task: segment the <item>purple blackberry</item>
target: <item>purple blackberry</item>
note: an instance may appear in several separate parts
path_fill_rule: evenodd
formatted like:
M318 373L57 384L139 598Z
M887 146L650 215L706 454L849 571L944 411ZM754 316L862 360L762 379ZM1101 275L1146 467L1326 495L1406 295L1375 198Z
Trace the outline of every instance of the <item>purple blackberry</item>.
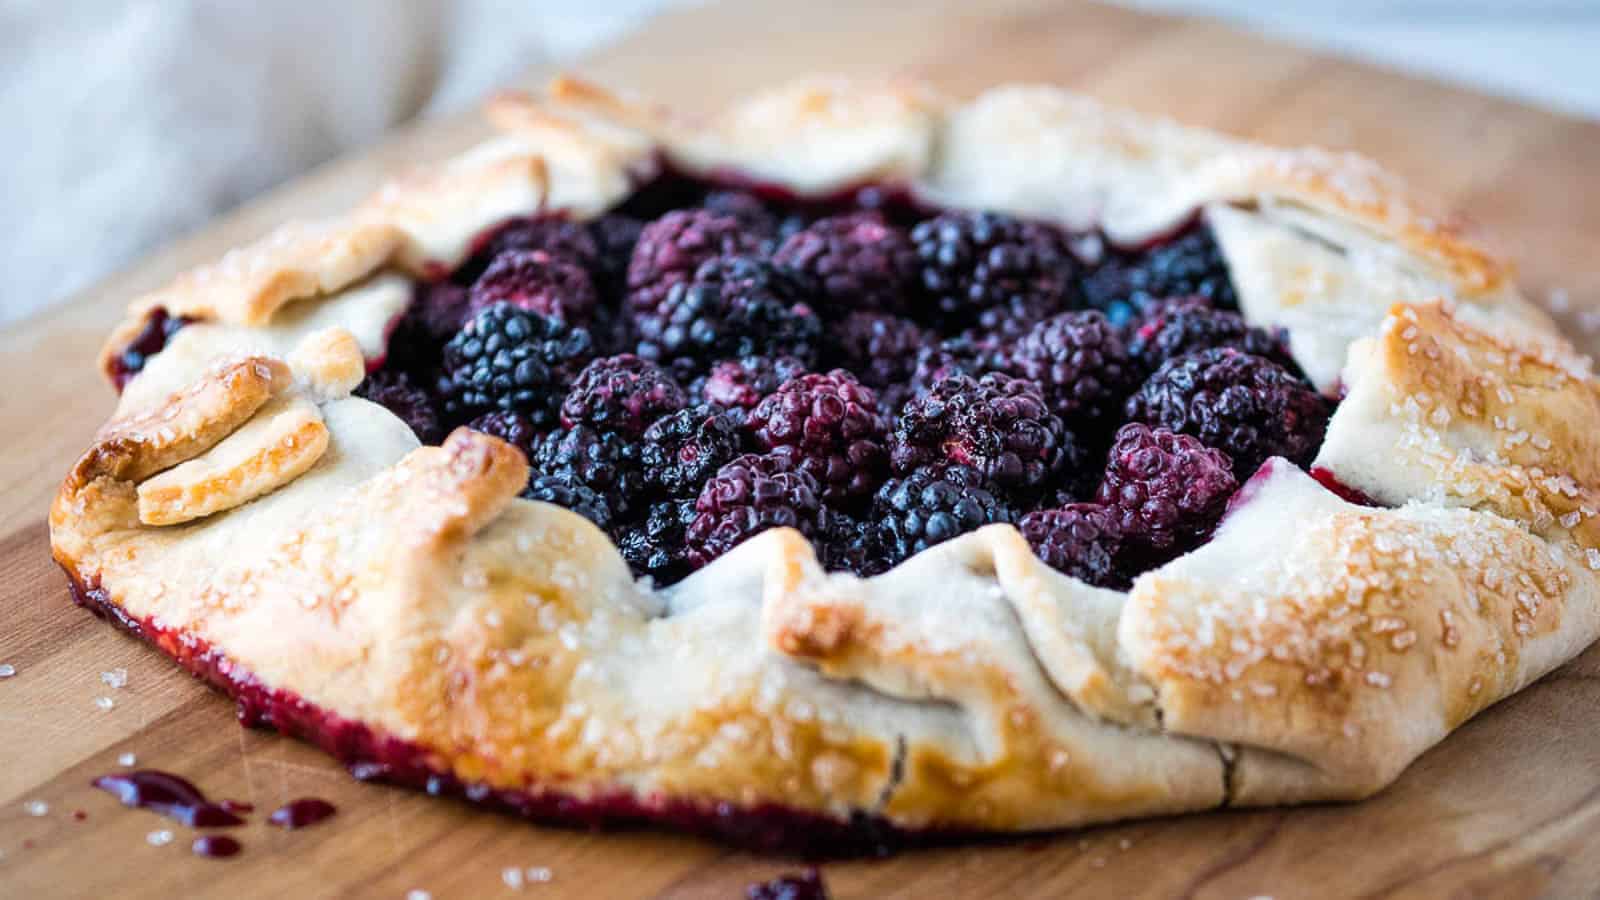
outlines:
M578 375L561 407L561 420L564 427L587 425L603 433L617 432L636 439L656 419L677 411L687 405L687 396L679 384L657 365L628 353L594 360Z
M571 475L575 481L603 496L610 503L613 515L619 519L627 515L630 507L643 492L644 480L637 444L634 439L617 433L601 433L583 425L566 430L557 430L544 434L533 442L528 461L535 471L548 475Z
M827 374L810 374L788 381L747 415L746 425L759 447L771 451L787 448L794 454L798 467L822 485L824 502L844 509L865 504L887 470L887 426L881 414L876 393L861 384L847 371L835 370Z
M746 888L746 900L828 900L829 895L819 870L813 867L806 869L799 874L786 874L764 882L750 884Z
M657 586L671 585L691 570L684 544L684 535L697 516L694 500L670 500L652 504L642 521L622 531L617 538L618 549L636 577L651 578Z
M694 569L702 567L753 535L773 527L794 527L809 537L819 535L824 521L820 485L790 457L782 454L745 454L724 465L703 487L696 501L697 515L685 533L687 560Z
M708 374L696 380L691 394L703 401L732 409L753 409L764 398L777 390L779 386L790 379L806 373L807 369L803 362L792 357L747 356L743 358L726 360L715 364Z
M1011 373L1039 384L1053 412L1063 417L1078 434L1095 433L1105 421L1119 418L1124 400L1139 382L1119 331L1098 311L1065 312L1037 324L1012 346L1009 356Z
M1187 434L1231 456L1235 478L1244 481L1270 456L1283 456L1298 464L1306 463L1321 443L1329 412L1328 404L1309 385L1272 361L1228 348L1216 348L1167 360L1128 400L1126 410L1128 420Z
M1137 568L1149 568L1199 544L1210 534L1238 485L1232 470L1232 462L1223 452L1206 446L1192 436L1139 424L1127 424L1118 431L1096 499L1114 513L1119 531L1138 552Z
M673 210L646 226L638 237L627 271L628 307L635 313L650 314L655 313L671 286L689 280L698 268L707 261L721 255L751 253L758 251L758 242L736 218L706 210Z
M927 345L918 351L915 368L909 385L915 393L926 393L938 382L951 375L962 374L977 378L990 372L1003 371L1009 367L1009 356L1006 347L997 341L977 339L969 336L944 339L937 344Z
M500 409L524 412L540 427L552 421L565 385L594 355L593 341L587 329L571 326L559 319L500 302L479 312L443 347L444 387L447 413L458 414Z
M444 345L461 330L468 317L468 289L447 280L420 282L414 287L410 304L396 323L389 337L384 367L405 370L419 375L439 367Z
M1116 512L1108 507L1091 503L1073 503L1057 509L1036 510L1021 518L1019 528L1039 558L1052 568L1096 586L1121 589L1127 587L1129 581L1115 567L1122 540Z
M549 503L565 508L586 518L603 530L609 530L615 523L612 506L606 497L580 481L570 471L556 474L534 473L521 495L527 499Z
M496 437L518 448L531 463L534 456L535 447L543 436L542 432L527 415L518 412L501 410L482 414L466 424L468 428Z
M671 285L653 311L636 313L633 320L638 337L638 355L664 364L680 375L704 374L718 360L754 356L793 356L809 366L816 359L822 335L822 323L804 299L810 294L802 279L761 260L745 257L720 257L702 264L692 279Z
M707 192L701 204L704 209L717 214L734 218L751 234L763 239L770 239L776 236L779 226L778 216L756 195L747 191L729 188L718 188Z
M358 396L387 408L410 427L421 443L436 444L443 440L444 435L435 400L427 390L415 383L406 372L381 369L369 374L353 393Z
M871 521L875 523L877 544L888 564L894 565L927 548L990 524L1015 522L1018 513L1004 498L991 489L981 473L972 467L939 463L918 468L904 476L888 480L875 495L872 506Z
M467 261L453 273L453 280L466 286L477 280L503 254L513 251L539 251L587 270L592 269L600 261L600 247L588 226L561 215L547 214L512 218L479 235L475 240Z
M1280 330L1274 333L1248 325L1239 313L1214 308L1204 297L1190 296L1157 303L1137 325L1129 341L1129 351L1148 374L1170 358L1217 347L1231 347L1242 352L1266 358L1293 372L1299 369L1287 350L1286 335Z
M469 297L469 310L474 313L494 304L502 302L579 325L588 325L599 302L598 295L586 270L579 265L541 250L507 250L498 255L471 286Z
M905 474L920 467L945 460L974 468L1002 489L1024 496L1042 489L1066 467L1080 465L1078 446L1060 417L1051 412L1037 384L1000 373L990 373L978 378L962 374L947 375L928 391L907 402L895 424L890 444L891 461L896 473Z
M1010 306L1041 317L1060 310L1069 293L1074 263L1061 235L1048 226L1025 222L1001 214L981 212L946 212L915 225L910 235L921 264L921 286L929 301L933 320L947 330L975 323L986 309Z
M694 497L710 476L740 453L741 445L740 418L717 406L702 404L680 410L658 419L644 431L640 455L646 482L671 497Z
M1113 253L1081 281L1081 292L1086 303L1105 312L1114 323L1123 324L1140 315L1158 301L1169 298L1196 295L1204 297L1220 309L1236 309L1238 302L1226 262L1209 227L1202 224L1187 229L1176 237L1138 253Z
M909 384L916 373L920 353L931 342L930 336L922 327L911 320L877 312L854 312L828 326L827 352L838 366L854 373L863 383L880 390Z
M881 214L871 211L859 211L817 220L787 238L772 257L775 263L808 273L818 283L820 303L834 316L854 310L904 311L917 285L919 267L917 251L904 231L886 222Z

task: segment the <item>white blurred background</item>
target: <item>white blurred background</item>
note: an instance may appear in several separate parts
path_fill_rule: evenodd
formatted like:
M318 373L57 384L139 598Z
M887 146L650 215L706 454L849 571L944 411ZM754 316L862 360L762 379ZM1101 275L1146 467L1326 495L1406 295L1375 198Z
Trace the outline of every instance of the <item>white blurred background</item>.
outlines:
M293 174L371 141L401 121L460 108L526 67L559 64L634 27L654 11L696 0L158 0L0 0L0 103L8 139L0 142L0 207L10 217L0 255L0 325L23 318ZM1600 0L1125 0L1140 8L1218 16L1301 43L1476 87L1577 115L1600 116Z

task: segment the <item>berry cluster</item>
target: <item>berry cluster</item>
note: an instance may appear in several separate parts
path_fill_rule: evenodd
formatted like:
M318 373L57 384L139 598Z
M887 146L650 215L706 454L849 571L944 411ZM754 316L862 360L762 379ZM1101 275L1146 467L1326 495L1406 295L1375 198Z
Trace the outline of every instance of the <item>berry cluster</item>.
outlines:
M685 577L764 529L789 526L811 539L825 567L871 576L939 543L988 525L1014 525L1050 567L1092 584L1116 588L1207 539L1239 484L1271 455L1308 463L1332 410L1295 367L1283 334L1252 326L1238 313L1223 254L1203 223L1143 250L1075 255L1096 241L998 212L924 212L871 189L838 201L778 203L755 192L668 178L645 186L618 209L586 224L550 213L511 219L479 235L458 268L417 286L413 303L393 330L385 362L357 393L390 409L427 443L464 424L521 448L533 471L524 496L572 510L608 532L635 573L664 584ZM128 358L160 349L144 338Z

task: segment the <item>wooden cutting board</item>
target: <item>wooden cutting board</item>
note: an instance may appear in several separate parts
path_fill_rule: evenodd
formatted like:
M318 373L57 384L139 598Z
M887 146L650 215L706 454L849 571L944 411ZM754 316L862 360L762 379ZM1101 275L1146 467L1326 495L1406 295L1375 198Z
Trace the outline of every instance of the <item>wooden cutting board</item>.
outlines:
M739 897L747 882L797 868L792 861L757 858L697 840L650 832L597 834L541 828L403 791L355 783L322 754L288 739L238 728L230 703L70 604L64 579L49 560L44 514L60 477L113 404L92 368L93 351L129 297L284 220L343 209L403 163L443 156L483 134L464 117L419 127L266 196L76 298L58 311L0 336L0 611L0 660L18 671L0 682L0 897L401 896L416 888L440 897L518 896L502 880L504 869L548 868L552 881L520 888L530 896ZM1060 83L1127 106L1278 143L1360 148L1492 228L1524 267L1524 285L1539 298L1563 288L1573 310L1600 310L1600 126L1315 55L1202 22L1155 18L1101 7L1038 2L898 4L764 0L673 14L579 66L580 72L696 108L800 72L914 75L959 92L1013 79ZM1300 896L1373 894L1580 895L1600 886L1600 648L1452 734L1379 797L1355 806L1226 812L824 867L835 897ZM246 850L230 862L192 857L185 828L165 847L146 842L169 821L123 808L87 784L128 752L144 765L185 773L215 795L253 802L259 812L304 794L330 798L341 810L327 825L291 834L256 822L236 832ZM125 668L126 687L104 685L101 673ZM44 816L29 815L31 800L49 804Z

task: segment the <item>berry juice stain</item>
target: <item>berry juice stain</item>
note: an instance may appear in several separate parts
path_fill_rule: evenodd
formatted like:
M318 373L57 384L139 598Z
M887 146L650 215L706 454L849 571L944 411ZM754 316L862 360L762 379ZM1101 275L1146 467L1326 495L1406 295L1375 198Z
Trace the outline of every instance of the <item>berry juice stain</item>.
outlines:
M245 822L223 805L210 802L196 786L179 776L155 770L140 770L101 776L92 782L93 786L113 794L127 807L149 810L176 820L190 827L228 827L241 825Z

